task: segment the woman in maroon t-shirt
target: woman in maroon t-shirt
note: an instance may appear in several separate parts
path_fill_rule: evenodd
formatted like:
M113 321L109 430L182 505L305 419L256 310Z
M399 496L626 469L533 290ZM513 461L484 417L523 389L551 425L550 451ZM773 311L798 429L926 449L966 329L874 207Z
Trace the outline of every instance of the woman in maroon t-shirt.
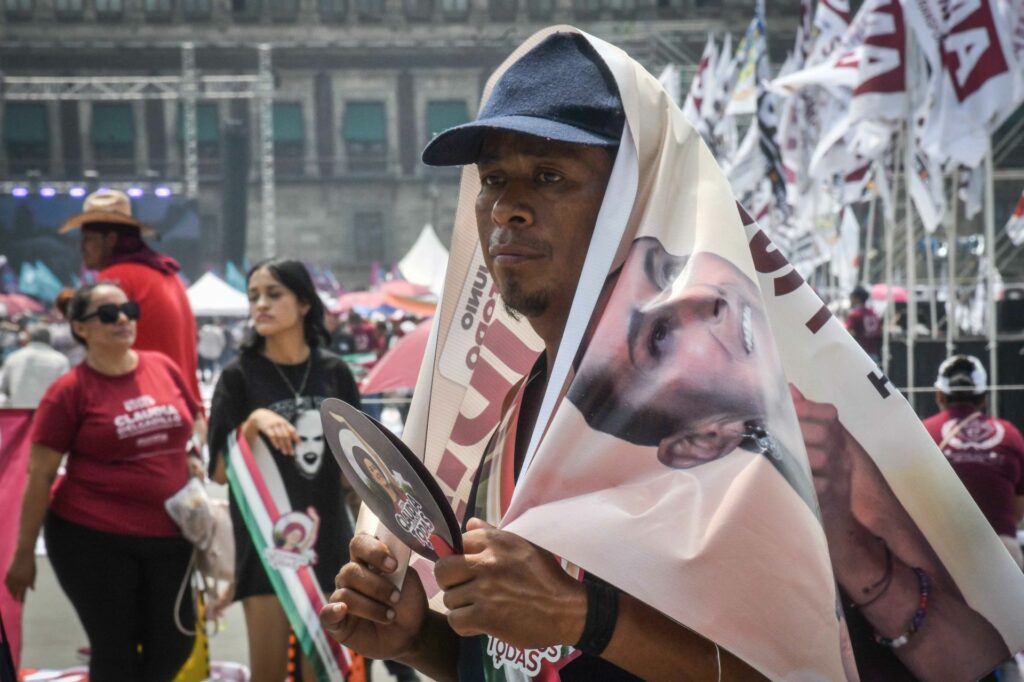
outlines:
M191 598L184 598L176 615L176 596L188 569L192 548L163 507L164 501L185 485L190 474L186 451L196 417L202 414L174 363L161 353L132 350L140 310L116 284L101 283L80 288L69 303L68 314L74 338L86 347L85 361L54 383L46 393L34 417L28 482L23 502L18 545L5 582L14 597L21 600L35 579L34 547L40 527L44 525L48 554L61 586L76 609L91 644L90 680L171 680L191 653L194 636L185 635L177 624L193 629L195 617ZM64 452L68 454L66 475L48 499Z

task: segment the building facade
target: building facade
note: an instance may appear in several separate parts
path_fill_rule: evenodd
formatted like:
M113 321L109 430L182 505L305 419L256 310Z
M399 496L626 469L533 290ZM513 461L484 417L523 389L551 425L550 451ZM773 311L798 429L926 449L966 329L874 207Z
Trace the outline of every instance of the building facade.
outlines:
M473 117L488 75L526 37L544 25L571 23L625 48L654 72L668 63L696 64L708 31L741 33L752 14L754 3L743 0L301 0L3 0L0 27L0 76L37 78L43 90L46 78L94 76L128 78L143 90L163 77L182 74L182 44L192 42L198 74L245 78L258 73L258 45L270 44L274 85L273 128L276 251L333 269L348 287L366 283L372 262L388 267L405 253L425 223L433 223L444 241L449 237L457 199L458 170L425 168L418 153L434 133ZM0 110L0 180L102 184L138 182L143 189L183 182L185 123L180 99L48 99L5 102ZM226 233L247 225L246 253L252 261L263 256L259 166L261 155L256 104L252 99L199 100L196 110L199 180L197 200L203 248L201 265L222 263ZM771 2L769 21L773 57L780 58L792 40L799 2Z

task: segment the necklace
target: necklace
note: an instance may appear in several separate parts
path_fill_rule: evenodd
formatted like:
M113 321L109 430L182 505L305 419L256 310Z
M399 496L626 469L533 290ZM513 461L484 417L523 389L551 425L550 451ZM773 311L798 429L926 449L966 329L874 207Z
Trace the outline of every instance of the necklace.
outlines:
M302 392L304 391L310 372L312 361L313 351L311 350L305 364L305 370L298 391L295 388L279 365L268 357L269 360L289 389L294 394L295 400L295 405L297 410L301 407L302 401Z

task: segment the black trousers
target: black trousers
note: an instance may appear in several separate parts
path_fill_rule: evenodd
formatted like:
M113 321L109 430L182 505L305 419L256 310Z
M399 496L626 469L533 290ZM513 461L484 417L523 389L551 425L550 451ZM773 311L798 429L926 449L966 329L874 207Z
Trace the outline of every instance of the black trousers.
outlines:
M195 636L186 636L175 626L174 611L176 598L190 561L192 547L184 538L145 537L113 534L97 531L66 520L51 512L46 518L45 535L48 554L60 585L72 603L87 634L91 650L89 673L93 682L124 681L165 682L172 679L190 655ZM185 628L193 630L195 626L194 596L187 587L180 609L180 621Z

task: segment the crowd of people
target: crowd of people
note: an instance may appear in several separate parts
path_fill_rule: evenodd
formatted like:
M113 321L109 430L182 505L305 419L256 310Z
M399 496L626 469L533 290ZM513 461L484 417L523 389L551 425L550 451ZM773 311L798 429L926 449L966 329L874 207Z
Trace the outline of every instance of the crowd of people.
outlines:
M74 291L61 311L82 359L76 363L49 347L55 323L26 327L24 347L5 357L0 385L9 406L35 408L28 478L14 559L5 576L6 588L21 601L35 582L35 541L42 530L54 571L89 636L91 680L170 680L191 653L196 623L194 600L175 598L189 574L192 548L163 505L193 477L229 485L236 574L227 599L243 605L253 680L282 680L287 674L290 618L275 574L247 516L247 493L230 474L231 433L262 440L270 454L262 463L300 519L283 551L300 547L328 604L320 613L322 627L339 642L366 656L403 662L392 670L401 679L416 679L415 669L437 679L505 679L486 652L485 634L521 648L571 647L580 652L557 672L561 680L756 679L760 674L744 660L597 576L568 577L549 552L481 520L488 490L478 471L465 523L464 554L439 560L434 575L449 613L430 610L418 573L410 570L397 590L388 578L399 566L382 540L355 532L344 479L323 439L318 407L329 396L360 405L358 385L345 356L380 357L412 320L370 321L353 312L344 321L328 314L303 263L279 257L261 261L246 274L250 317L237 331L213 320L196 328L175 261L145 244L150 228L132 217L128 196L101 190L61 230L80 230L83 264L100 272L96 282ZM857 619L868 643L855 642L862 679L910 679L966 669L965 657L1009 658L1005 646L934 570L930 575L850 519L850 463L845 468L846 501L825 497L818 483L834 474L846 433L829 407L792 394L811 461L812 482L765 433L766 402L747 402L742 386L694 385L686 363L719 362L760 369L771 360L752 344L768 332L754 283L717 255L693 259L689 286L671 288L682 262L656 241L638 240L613 278L620 285L605 303L605 315L620 314L614 334L597 335L568 396L596 429L631 443L658 446L657 460L672 470L701 466L737 448L759 448L813 510L817 494L831 552L857 555L860 572L836 571L850 622ZM614 80L587 40L577 34L554 34L505 74L476 122L438 135L423 154L429 165L478 164L482 186L476 212L484 260L508 308L529 321L545 347L514 401L516 428L496 434L492 450L516 483L566 324L626 119ZM925 425L1020 566L1016 531L1024 511L1024 440L1012 425L984 414L985 372L977 358L957 355L937 370L938 413ZM619 367L626 362L666 363L656 385L634 385ZM867 338L875 325L858 290L850 330ZM732 316L735 339L685 338ZM770 403L791 399L779 367ZM199 379L216 383L208 411L203 404ZM931 593L939 613L918 633ZM303 658L303 680L318 677L309 658ZM967 623L956 652L952 629ZM50 495L63 461L65 474Z

